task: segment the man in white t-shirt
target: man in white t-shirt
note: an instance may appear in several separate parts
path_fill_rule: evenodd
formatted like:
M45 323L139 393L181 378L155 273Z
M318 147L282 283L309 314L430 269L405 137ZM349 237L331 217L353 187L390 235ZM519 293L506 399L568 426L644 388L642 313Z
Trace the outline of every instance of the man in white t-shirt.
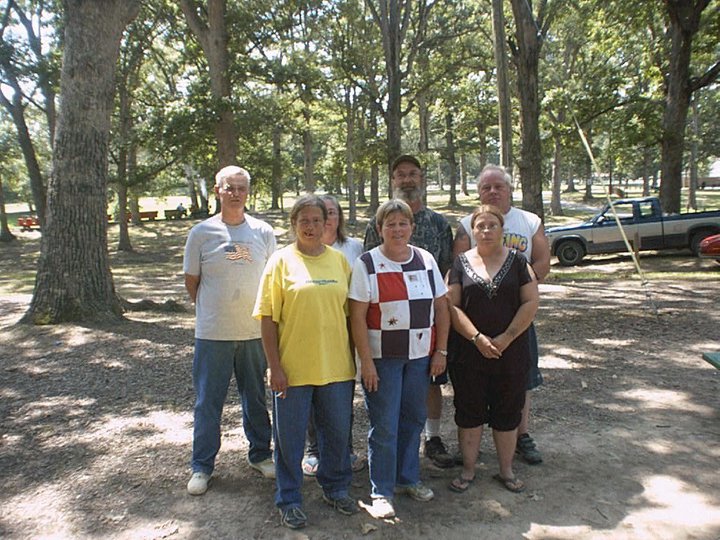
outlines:
M195 351L193 363L193 382L196 393L193 436L192 475L186 489L192 495L201 495L206 492L220 446L220 428L222 412L231 376L234 372L242 404L244 432L249 442L248 464L268 478L274 478L275 472L270 444L271 428L265 397L265 374L267 367L260 337L260 324L251 315L262 273L268 259L275 250L276 242L271 225L244 213L250 187L250 174L240 167L227 166L216 174L215 192L221 204L221 212L192 227L186 242L183 265L186 288L196 307Z
M480 174L477 185L481 203L496 206L504 213L504 245L517 251L526 257L536 275L538 282L542 282L550 271L550 250L541 219L533 213L512 206L512 179L503 167L495 165L487 165ZM533 324L529 329L529 337L531 353L531 363L525 403L518 431L517 453L529 464L538 464L542 462L542 457L528 431L529 423L531 390L542 384L543 380L538 365L539 356L536 333ZM460 220L453 245L453 257L476 246L470 231L470 215Z

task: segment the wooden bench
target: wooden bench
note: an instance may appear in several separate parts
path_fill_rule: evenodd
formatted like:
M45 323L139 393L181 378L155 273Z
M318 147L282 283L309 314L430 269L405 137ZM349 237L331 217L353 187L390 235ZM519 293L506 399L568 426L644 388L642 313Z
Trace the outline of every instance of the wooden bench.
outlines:
M146 219L152 221L156 220L158 215L158 211L141 211L139 214L140 221ZM131 213L127 211L126 216L126 222L129 222L131 218ZM110 214L108 214L108 221L111 222L113 221L113 216Z
M182 219L185 217L187 210L170 209L172 210L164 210L164 216L166 220L173 220Z
M702 355L703 359L705 360L716 368L720 370L720 352L707 352Z

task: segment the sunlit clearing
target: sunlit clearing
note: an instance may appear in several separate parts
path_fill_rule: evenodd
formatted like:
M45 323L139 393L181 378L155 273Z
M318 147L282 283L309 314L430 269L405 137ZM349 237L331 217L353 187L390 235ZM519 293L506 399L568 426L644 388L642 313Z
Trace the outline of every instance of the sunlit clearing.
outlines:
M57 414L63 414L70 418L75 418L87 415L87 409L96 403L96 400L87 398L82 399L59 396L55 397L48 397L28 403L25 407L28 411L24 416L23 420L34 420Z
M88 432L87 436L91 439L98 437L115 439L122 432L137 430L142 432L143 444L149 446L161 444L187 444L191 437L191 431L190 424L193 418L189 412L180 414L164 411L153 411L143 416L121 417L111 417L101 421L97 432Z
M632 400L639 402L644 409L652 408L663 410L670 410L675 409L685 411L692 411L707 415L713 414L714 410L710 407L691 402L686 393L679 391L664 390L655 388L637 388L635 389L615 393L617 397Z
M554 354L552 353L543 354L541 367L552 369L573 369L582 367L569 359L578 357L578 351L570 348L554 348Z
M630 347L637 341L632 339L615 339L599 338L597 339L588 339L587 341L592 344L597 346L604 347Z
M638 498L643 507L629 514L623 523L632 525L636 531L662 530L666 526L670 531L674 530L678 532L682 527L684 537L701 536L703 527L709 532L714 528L717 533L717 526L720 522L720 509L712 498L713 493L705 493L702 486L680 480L669 476L657 475L643 479L644 492ZM692 535L690 529L695 529Z

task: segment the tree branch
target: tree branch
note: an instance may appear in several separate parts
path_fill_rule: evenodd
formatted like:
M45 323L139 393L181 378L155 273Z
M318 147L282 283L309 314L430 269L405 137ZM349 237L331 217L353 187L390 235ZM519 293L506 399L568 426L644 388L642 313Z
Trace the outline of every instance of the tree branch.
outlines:
M720 76L720 60L719 60L700 77L694 77L690 79L689 84L691 92L694 92L712 83L717 80Z

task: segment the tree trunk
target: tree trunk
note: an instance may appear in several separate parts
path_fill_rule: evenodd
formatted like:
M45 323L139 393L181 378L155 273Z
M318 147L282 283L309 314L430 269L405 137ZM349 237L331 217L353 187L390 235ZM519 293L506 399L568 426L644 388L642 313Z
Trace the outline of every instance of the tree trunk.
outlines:
M312 133L310 129L310 115L309 108L305 108L303 111L303 116L305 120L305 127L302 134L303 142L303 168L304 188L307 193L314 193L316 188L314 174L313 149L313 142Z
M181 0L180 5L190 28L197 38L202 48L208 63L211 90L215 103L217 118L214 128L218 149L217 153L218 168L235 164L238 152L237 131L234 120L232 104L232 86L229 69L228 34L226 26L226 0L208 0L207 7L201 7L196 0ZM200 12L207 13L207 22L203 21L200 16Z
M371 178L370 183L370 199L369 212L373 215L379 206L379 165L373 161L371 165L371 170L370 174ZM377 114L373 109L369 120L370 136L372 140L376 140L378 131L377 120Z
M23 156L30 182L31 191L41 229L44 228L46 220L46 191L40 167L38 162L36 153L25 118L25 108L22 102L22 95L20 86L14 86L14 95L11 102L0 91L0 101L12 117L17 132L18 140Z
M643 173L642 196L644 197L649 196L650 192L650 165L651 161L650 150L647 146L643 148Z
M281 136L282 132L279 124L276 124L273 129L272 136L272 168L271 191L271 210L277 210L281 208L280 201L282 197L282 173L281 150Z
M469 196L467 180L467 168L466 155L463 151L460 155L460 168L461 190L465 196Z
M505 48L506 39L505 34L505 23L502 0L492 0L494 54L497 73L497 79L499 143L500 164L506 168L512 175L512 146L511 109L507 59Z
M8 223L5 205L3 185L2 184L2 179L0 176L0 242L10 242L16 239L15 235L13 235L9 228Z
M458 168L457 164L456 151L454 139L453 122L453 116L452 112L447 112L445 120L446 128L446 157L449 167L449 183L450 191L449 204L452 208L458 205L457 200Z
M563 212L561 200L562 157L562 142L559 134L554 134L554 152L552 172L552 185L551 208L551 213L555 216L562 216Z
M516 58L518 73L517 79L520 101L521 155L518 166L520 179L522 186L522 205L525 210L532 212L543 218L542 184L542 166L541 143L539 129L539 84L538 73L539 55L542 43L536 22L527 0L511 0L515 19L518 50Z
M663 210L668 213L679 213L681 206L681 196L684 142L687 116L692 91L690 81L690 65L693 37L698 31L702 12L711 0L666 0L665 4L670 20L669 31L671 43L664 112L662 121L661 168L660 199Z
M355 142L354 138L355 134L355 113L356 113L352 91L351 87L345 87L345 95L346 131L346 168L347 192L349 205L348 224L355 224L357 219L356 198L356 191L354 171L354 152Z
M697 163L698 157L698 144L700 135L699 130L699 117L697 107L697 100L693 98L692 105L691 128L692 132L690 144L690 175L688 189L688 193L686 209L691 209L697 211L697 205L696 192L698 185L698 167Z
M43 236L33 299L23 322L45 324L73 321L117 320L122 318L122 307L114 288L107 247L107 217L108 145L115 84L115 72L122 32L139 11L140 2L136 0L64 0L64 53L60 85L62 98L59 109L53 158L53 169L48 188L46 227Z

